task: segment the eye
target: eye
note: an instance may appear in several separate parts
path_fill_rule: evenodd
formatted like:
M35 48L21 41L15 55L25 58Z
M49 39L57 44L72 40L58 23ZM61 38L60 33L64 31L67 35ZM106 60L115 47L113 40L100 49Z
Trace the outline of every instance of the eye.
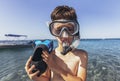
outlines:
M74 32L74 27L68 27L68 29L70 32Z
M57 28L55 28L54 31L55 34L60 34L61 30L61 28L59 27Z
M57 31L61 31L61 28L60 27L55 30Z

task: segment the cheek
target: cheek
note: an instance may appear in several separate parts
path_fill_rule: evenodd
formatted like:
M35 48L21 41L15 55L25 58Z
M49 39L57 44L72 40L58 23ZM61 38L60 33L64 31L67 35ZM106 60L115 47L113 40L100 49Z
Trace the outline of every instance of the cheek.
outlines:
M60 43L62 43L62 38L60 37L56 37L57 41ZM74 39L73 37L69 37L68 39L70 44L71 43L72 43Z
M69 42L72 43L74 39L72 36L70 39L69 37Z

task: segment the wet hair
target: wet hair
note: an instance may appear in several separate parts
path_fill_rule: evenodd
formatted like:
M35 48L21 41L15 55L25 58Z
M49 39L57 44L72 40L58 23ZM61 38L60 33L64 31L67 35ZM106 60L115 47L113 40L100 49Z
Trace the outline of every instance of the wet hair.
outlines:
M73 20L77 21L77 17L75 9L71 7L64 5L62 6L57 6L53 11L51 14L51 19L52 21L60 19Z

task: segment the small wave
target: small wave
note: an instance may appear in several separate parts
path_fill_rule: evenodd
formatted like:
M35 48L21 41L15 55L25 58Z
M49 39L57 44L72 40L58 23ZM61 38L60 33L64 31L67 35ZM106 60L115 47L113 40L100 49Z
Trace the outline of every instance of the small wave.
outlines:
M0 79L0 81L33 81L29 79L25 71L24 70L20 70L17 72L10 73Z

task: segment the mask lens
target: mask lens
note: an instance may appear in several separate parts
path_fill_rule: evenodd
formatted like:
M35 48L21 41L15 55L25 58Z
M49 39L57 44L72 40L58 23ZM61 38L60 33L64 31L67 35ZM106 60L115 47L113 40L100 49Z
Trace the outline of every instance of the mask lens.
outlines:
M59 36L61 32L62 28L63 27L59 27L59 23L55 22L57 23L52 23L50 26L50 28L52 35Z
M78 32L79 28L78 24L76 22L70 21L64 21L66 22L60 21L55 21L53 22L49 25L51 34L55 36L60 36L63 31L66 30L68 30L66 31L70 34L68 35L74 35Z

